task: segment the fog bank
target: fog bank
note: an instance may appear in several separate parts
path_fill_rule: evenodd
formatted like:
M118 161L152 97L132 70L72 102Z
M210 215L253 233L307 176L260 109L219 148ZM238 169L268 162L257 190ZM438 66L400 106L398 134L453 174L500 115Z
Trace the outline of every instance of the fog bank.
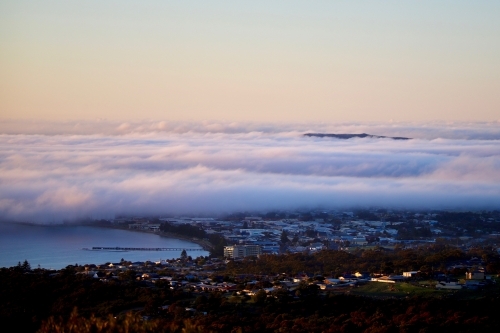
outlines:
M279 126L268 124L204 123L172 123L159 122L115 123L102 121L79 123L28 123L5 121L0 124L0 197L0 219L52 222L83 217L109 217L118 214L160 214L221 213L244 210L292 209L299 207L383 206L388 207L465 209L494 209L500 207L500 123L425 124L291 124ZM367 133L376 135L413 137L407 141L368 138L343 140L327 138L309 138L301 135L309 131L328 133Z

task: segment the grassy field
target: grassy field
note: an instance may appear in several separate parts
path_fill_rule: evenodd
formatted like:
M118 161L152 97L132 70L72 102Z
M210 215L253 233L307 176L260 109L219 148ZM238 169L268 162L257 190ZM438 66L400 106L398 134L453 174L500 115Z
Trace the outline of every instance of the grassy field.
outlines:
M454 293L454 291L444 290L437 290L431 287L425 287L404 282L392 284L391 283L369 282L367 284L351 289L349 294L376 297L404 297L408 296L431 297L435 297L452 294Z
M379 297L381 298L396 297L451 297L455 299L478 299L494 295L500 295L500 283L493 284L483 289L475 290L466 289L458 290L439 290L435 289L435 281L427 280L429 281L421 281L417 283L408 283L404 282L392 284L391 283L369 282L364 285L349 289L349 294L371 297Z

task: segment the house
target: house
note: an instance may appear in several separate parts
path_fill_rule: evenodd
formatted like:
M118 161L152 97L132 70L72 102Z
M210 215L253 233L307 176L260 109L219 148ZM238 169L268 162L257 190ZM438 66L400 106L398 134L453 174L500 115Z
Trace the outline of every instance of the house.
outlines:
M484 272L478 271L474 271L470 272L467 272L466 275L466 279L469 280L483 280L485 279L485 275Z
M398 281L402 281L406 278L404 276L398 275L392 275L388 277L390 278L388 279L398 282Z
M309 250L312 251L318 251L324 249L325 247L323 243L313 243L309 245Z
M125 267L121 264L123 263L110 263L108 266L108 267L113 268L123 268Z
M391 283L395 283L396 281L386 276L382 276L384 277L376 278L371 278L370 281L374 282Z
M353 245L365 246L369 243L368 242L365 237L353 237L350 242L352 246Z
M332 285L334 285L342 283L342 280L341 279L337 279L329 277L328 277L324 279L325 284Z
M413 278L417 276L418 272L419 271L409 271L407 272L403 272L403 277L408 278Z
M463 287L463 285L459 284L456 282L447 282L441 281L436 284L436 289L452 289L456 290L464 288Z
M354 276L359 279L362 278L360 279L365 279L370 277L370 274L367 272L358 272L354 273Z
M158 224L148 224L147 226L147 230L153 231L154 232L158 232L160 230L160 226L162 225Z

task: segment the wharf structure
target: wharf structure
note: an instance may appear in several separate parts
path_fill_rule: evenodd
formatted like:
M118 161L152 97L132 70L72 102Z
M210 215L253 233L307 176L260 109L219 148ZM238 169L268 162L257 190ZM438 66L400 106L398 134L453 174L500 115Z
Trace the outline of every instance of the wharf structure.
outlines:
M154 247L92 247L91 249L87 248L84 248L84 250L93 250L114 251L180 251L184 250L189 251L204 251L204 249L202 248L174 248Z

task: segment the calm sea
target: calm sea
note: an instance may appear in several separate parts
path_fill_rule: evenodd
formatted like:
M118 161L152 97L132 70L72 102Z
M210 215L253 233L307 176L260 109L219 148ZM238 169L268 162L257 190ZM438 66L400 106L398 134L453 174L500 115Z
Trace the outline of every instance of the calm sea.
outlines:
M177 239L161 237L159 235L122 230L82 226L36 226L5 223L0 223L0 267L10 267L27 259L33 269L39 265L43 268L50 268L59 269L71 264L102 264L106 262L117 262L123 259L133 261L140 261L179 258L181 251L129 251L123 252L101 251L88 251L83 249L95 246L112 247L160 247L185 248L202 248L197 244ZM188 251L188 255L194 257L210 255L205 251Z

